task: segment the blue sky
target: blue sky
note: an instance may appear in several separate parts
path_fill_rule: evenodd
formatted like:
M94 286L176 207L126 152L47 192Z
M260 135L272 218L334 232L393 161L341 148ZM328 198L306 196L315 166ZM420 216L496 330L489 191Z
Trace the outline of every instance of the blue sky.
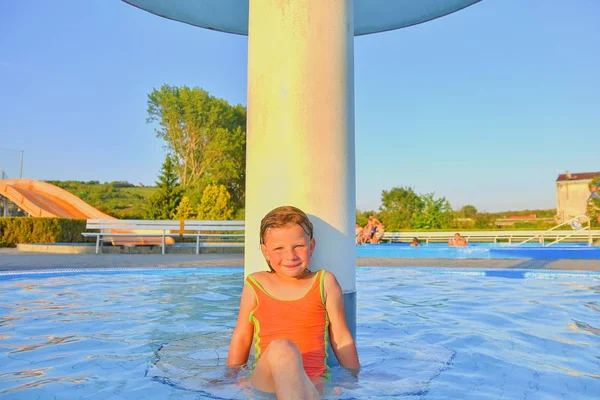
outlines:
M593 0L486 0L455 14L406 29L355 38L356 147L357 151L357 206L362 209L378 209L382 190L411 185L417 193L433 193L447 198L455 209L469 203L484 211L555 207L555 178L567 169L573 172L600 171L600 2ZM0 148L24 149L24 177L36 179L121 181L153 184L165 154L162 144L146 121L146 94L165 83L201 87L233 104L246 104L247 38L205 30L159 18L116 0L64 0L57 2L22 0L0 2ZM0 150L0 164L12 178L19 174L19 151Z

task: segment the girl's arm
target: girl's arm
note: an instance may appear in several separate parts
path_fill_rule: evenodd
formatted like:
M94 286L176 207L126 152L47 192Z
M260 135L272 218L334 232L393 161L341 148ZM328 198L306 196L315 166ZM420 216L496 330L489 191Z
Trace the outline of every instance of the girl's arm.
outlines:
M349 330L346 322L343 301L343 296L341 288L334 275L326 271L324 279L324 285L326 297L326 309L329 317L330 325L330 340L332 348L341 366L345 367L355 374L359 372L360 366L356 346L353 338Z
M244 365L247 362L253 338L253 326L249 320L250 313L256 306L256 299L252 289L246 284L243 288L237 322L232 335L227 362L227 366L232 368Z

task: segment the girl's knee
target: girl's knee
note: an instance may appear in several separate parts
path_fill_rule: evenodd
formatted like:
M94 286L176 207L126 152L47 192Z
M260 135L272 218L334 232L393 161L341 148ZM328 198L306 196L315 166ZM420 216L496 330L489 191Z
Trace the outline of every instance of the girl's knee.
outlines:
M292 342L288 340L282 339L271 341L267 349L269 360L277 361L280 362L287 359L301 359L301 355L299 350L297 346Z
M283 353L294 352L300 354L297 346L292 342L288 340L284 339L273 340L269 345L268 348L270 352L276 352Z

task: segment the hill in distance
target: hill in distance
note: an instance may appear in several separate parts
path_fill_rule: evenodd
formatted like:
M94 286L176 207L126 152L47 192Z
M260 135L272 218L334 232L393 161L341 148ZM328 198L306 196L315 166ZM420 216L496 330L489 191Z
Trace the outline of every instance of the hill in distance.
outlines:
M98 181L46 181L67 191L75 195L92 206L105 213L119 219L144 219L149 198L155 193L156 187L137 186L126 181L118 181L101 183Z
M156 187L152 187L132 184L126 181L118 181L101 183L98 181L47 181L77 196L99 210L116 218L123 219L145 219L148 200L156 191ZM506 218L510 216L519 216L535 214L539 219L548 218L554 218L556 211L555 209L538 209L534 210L519 210L488 213L489 217L496 219Z

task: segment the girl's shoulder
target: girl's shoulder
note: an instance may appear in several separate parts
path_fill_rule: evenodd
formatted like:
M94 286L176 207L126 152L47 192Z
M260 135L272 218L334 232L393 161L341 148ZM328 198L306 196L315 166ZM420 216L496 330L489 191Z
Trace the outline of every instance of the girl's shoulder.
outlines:
M340 286L336 277L335 274L329 271L324 271L322 277L325 291L328 292L332 289L336 289L341 287Z
M274 276L274 274L268 271L260 271L249 274L246 280L248 282L252 282L261 286L269 286L273 284L276 279Z
M318 270L320 271L315 271L318 273L322 271L323 276L327 279L336 279L336 277L334 273L326 270Z
M261 281L262 280L268 278L268 277L270 274L270 272L266 271L257 271L259 272L254 272L248 275L248 278L252 278L255 280Z
M249 274L246 280L255 282L263 286L268 285L277 284L279 278L274 274L268 271L259 271ZM302 279L302 281L311 281L323 279L326 281L331 279L335 280L334 275L330 272L323 270L317 270L319 271L314 271L309 274Z

